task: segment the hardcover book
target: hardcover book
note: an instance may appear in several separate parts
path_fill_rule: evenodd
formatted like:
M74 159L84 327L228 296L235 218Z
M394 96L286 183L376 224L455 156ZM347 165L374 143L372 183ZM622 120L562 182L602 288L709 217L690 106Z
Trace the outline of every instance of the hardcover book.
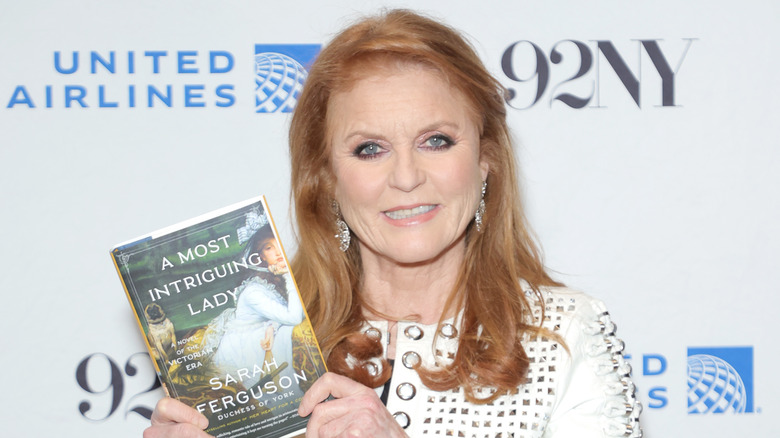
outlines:
M172 226L115 247L111 254L166 393L197 409L209 419L207 432L219 438L242 437L287 437L304 433L307 420L298 416L297 409L304 392L326 371L323 359L264 198L258 197Z

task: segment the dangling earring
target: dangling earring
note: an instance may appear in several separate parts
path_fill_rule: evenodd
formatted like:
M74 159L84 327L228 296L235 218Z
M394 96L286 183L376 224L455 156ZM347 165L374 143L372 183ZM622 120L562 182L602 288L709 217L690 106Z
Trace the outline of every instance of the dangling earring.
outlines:
M484 198L486 191L487 184L485 180L482 183L481 195L481 199L477 210L475 216L475 223L477 231L480 232L482 231L483 219L486 209L486 206Z
M342 252L346 252L349 247L351 238L349 229L347 224L343 220L340 213L340 210L336 201L333 201L332 205L334 212L336 216L336 225L338 233L333 236L338 239L339 243L339 248Z

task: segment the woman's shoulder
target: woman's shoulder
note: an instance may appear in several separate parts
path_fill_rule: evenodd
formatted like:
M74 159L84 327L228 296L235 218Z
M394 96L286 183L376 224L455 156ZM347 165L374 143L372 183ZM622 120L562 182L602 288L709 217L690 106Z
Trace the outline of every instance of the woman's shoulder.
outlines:
M580 290L564 286L540 286L539 290L543 296L554 299L579 301L585 303L603 306L603 304L601 300L591 295ZM527 291L530 290L530 286L523 289Z
M255 291L259 290L266 291L273 291L277 290L277 286L273 280L273 275L269 272L258 272L243 281L240 287L241 291Z
M283 303L284 299L278 289L277 285L260 275L255 275L243 281L238 290L238 303L242 302L246 303L253 302L271 300Z
M542 327L561 337L572 354L576 354L576 350L584 350L590 353L607 349L611 352L622 352L624 344L616 335L617 328L612 316L602 300L581 291L566 287L545 286L540 288L537 294L529 290L534 325Z
M609 314L607 307L603 301L582 291L563 286L540 286L536 292L531 287L524 283L523 288L537 323L541 322L543 312L546 320L589 322L598 320Z
M558 370L558 387L555 392L558 396L553 411L548 432L556 431L563 436L603 436L610 436L614 433L621 436L641 436L638 417L642 407L637 400L630 377L631 368L623 356L624 342L616 335L616 325L602 300L577 290L565 287L540 287L537 293L529 289L529 297L535 322L557 336L557 340L542 336L537 337L528 343L530 355L556 350L555 359L549 357L542 361L558 360L561 366ZM570 427L570 423L581 424L592 425L592 434ZM557 341L563 341L564 349L557 349ZM599 426L586 420L599 418ZM539 362L541 358L531 358L532 363ZM531 372L543 372L532 368Z

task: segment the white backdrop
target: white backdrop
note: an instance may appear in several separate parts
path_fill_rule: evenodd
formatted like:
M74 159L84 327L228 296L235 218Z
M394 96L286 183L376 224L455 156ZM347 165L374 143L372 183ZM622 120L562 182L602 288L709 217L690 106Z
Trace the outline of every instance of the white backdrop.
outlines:
M289 115L255 113L254 55L258 44L321 44L356 15L386 6L412 6L439 17L468 34L490 69L515 93L508 116L516 136L531 219L557 278L606 301L626 343L645 410L643 419L646 436L777 436L780 384L770 373L780 357L768 331L780 305L778 165L779 32L774 29L780 6L769 0L719 1L488 1L370 2L275 2L38 0L0 3L0 192L2 196L2 243L0 284L4 391L0 403L7 436L138 436L148 422L141 414L160 396L160 390L146 392L155 379L139 333L107 251L113 244L207 211L260 194L267 195L289 253L295 249L288 218L289 170L285 141ZM723 358L742 378L748 413L689 414L687 357L701 351ZM582 108L573 108L556 98L566 94L581 98ZM169 104L154 96L149 105L149 85L171 97ZM533 74L547 65L548 81ZM549 84L532 106L540 84Z

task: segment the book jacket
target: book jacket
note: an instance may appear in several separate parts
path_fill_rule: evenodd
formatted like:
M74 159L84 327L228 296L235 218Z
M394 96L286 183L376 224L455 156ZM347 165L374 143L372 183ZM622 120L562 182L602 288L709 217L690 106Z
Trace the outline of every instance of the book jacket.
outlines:
M295 436L305 431L307 419L298 416L297 409L304 392L326 371L323 359L264 198L258 197L172 226L115 247L111 254L166 393L197 409L210 420L207 432L219 438L240 437L280 437Z

